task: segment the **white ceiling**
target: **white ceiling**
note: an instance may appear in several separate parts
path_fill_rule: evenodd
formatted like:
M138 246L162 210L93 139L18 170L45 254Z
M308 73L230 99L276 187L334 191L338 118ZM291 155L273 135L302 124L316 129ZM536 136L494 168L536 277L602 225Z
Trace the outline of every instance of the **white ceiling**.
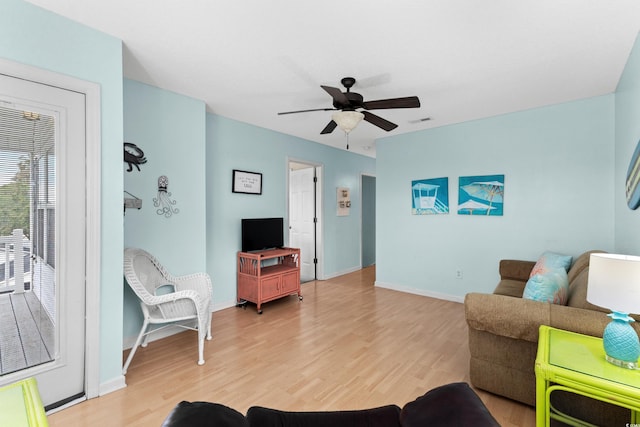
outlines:
M112 35L123 41L125 77L203 100L211 113L340 148L345 149L345 135L338 129L328 136L319 133L331 119L331 110L280 116L279 111L332 107L332 99L319 85L340 86L340 78L351 75L359 81L352 90L364 95L364 101L418 95L422 105L419 109L375 110L378 115L400 126L388 133L363 121L350 135L351 151L375 157L374 139L614 92L640 27L640 2L636 0L422 0L411 1L349 0L300 1L292 0L27 0L32 3ZM431 121L414 122L430 116Z

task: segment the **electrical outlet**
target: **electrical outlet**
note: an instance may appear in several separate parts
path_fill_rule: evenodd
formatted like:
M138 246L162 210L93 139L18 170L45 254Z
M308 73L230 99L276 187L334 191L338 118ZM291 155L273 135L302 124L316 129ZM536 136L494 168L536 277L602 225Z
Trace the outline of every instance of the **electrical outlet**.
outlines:
M462 279L463 277L463 271L461 269L457 269L456 272L456 278L458 279Z

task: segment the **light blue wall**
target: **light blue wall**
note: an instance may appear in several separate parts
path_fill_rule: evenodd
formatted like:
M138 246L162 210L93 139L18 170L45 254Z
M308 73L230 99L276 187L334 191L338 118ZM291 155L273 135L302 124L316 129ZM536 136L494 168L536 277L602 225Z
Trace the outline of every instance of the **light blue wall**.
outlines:
M221 307L235 300L235 252L240 248L239 221L244 216L286 216L286 157L324 163L325 272L328 277L359 267L360 207L355 203L349 217L336 217L336 186L352 188L352 200L360 200L360 173L377 174L377 209L378 213L377 264L378 282L418 293L434 293L461 298L467 291L491 291L497 280L497 262L502 257L535 259L546 248L574 254L593 246L608 250L616 250L636 254L640 252L638 214L623 206L623 182L629 157L640 136L640 49L638 41L621 79L618 94L379 140L377 167L374 160L209 114L205 115L205 141L201 147L195 141L201 133L203 111L199 102L126 81L127 89L145 96L142 100L175 101L196 115L192 121L182 116L179 121L194 125L188 146L206 159L204 173L201 164L186 172L190 165L164 170L161 165L170 158L173 147L153 145L154 121L142 116L140 125L131 121L144 107L135 99L127 99L127 137L144 147L150 162L140 175L127 177L128 190L144 199L142 212L127 212L127 243L151 245L166 258L159 225L167 223L174 240L178 223L188 216L201 226L203 214L207 233L190 233L180 240L206 246L204 261L201 252L185 258L180 251L169 251L165 261L177 271L195 269L205 264L215 283L215 297ZM123 111L122 49L120 41L19 0L0 0L0 56L5 58L99 83L102 97L102 232L100 366L101 383L112 381L121 375L123 332L122 249L124 245L122 205L124 175L122 167ZM456 208L458 175L505 173L505 216L497 218L459 217L455 213L436 217L417 217L410 214L410 182L414 179L449 176L452 209ZM168 175L172 192L183 211L173 220L152 223L152 237L131 226L142 217L153 216L149 210L155 180L160 173ZM235 168L263 172L265 186L263 196L231 194L231 170ZM172 120L173 106L144 104L163 115L166 122ZM191 175L205 184L185 185ZM125 330L135 329L135 319L127 319ZM463 269L463 280L454 279L455 269ZM204 190L206 208L196 207ZM613 150L615 110L615 159Z
M288 158L323 164L323 179L324 255L324 271L326 276L334 276L360 267L360 228L361 206L354 202L349 216L341 217L336 216L336 187L347 187L351 189L352 200L360 200L360 173L375 174L375 160L370 158L250 125L215 115L207 114L207 257L208 269L214 283L214 299L217 306L222 307L234 304L236 296L236 253L241 248L240 233L240 219L246 217L283 217L288 218L286 195L287 189L286 176ZM263 192L261 196L232 193L232 169L263 173Z
M615 129L616 133L616 168L614 192L615 196L616 216L615 220L616 240L616 251L625 254L640 255L640 210L632 210L627 207L625 188L627 171L632 154L640 139L640 37L638 37L617 88L615 105L616 113Z
M124 79L124 131L125 141L136 144L144 153L147 162L140 166L140 172L135 168L130 172L124 172L124 190L143 200L141 210L127 209L124 219L124 247L139 247L152 253L174 275L187 274L206 270L206 223L205 104L201 101L134 81ZM142 324L142 318L137 300L129 287L125 285L124 316L124 341L132 341ZM159 207L154 206L154 198L158 198L157 179L164 174L169 180L168 190L179 212L168 217L158 214Z
M466 293L473 291L490 292L496 286L498 261L503 258L535 260L545 249L576 255L585 250L597 248L609 251L614 247L613 175L614 171L614 95L600 97L521 112L377 140L377 284L413 292L461 300ZM490 217L457 215L458 176L505 174L504 217ZM451 213L444 215L416 216L411 214L411 180L448 177ZM463 279L456 279L455 272L462 269Z
M101 85L102 186L101 199L102 209L100 213L102 222L101 243L102 263L101 267L100 360L100 378L101 384L120 377L122 362L122 249L123 245L122 230L122 136L123 132L122 63L122 46L119 40L56 15L20 0L0 0L1 7L0 20L0 57L97 83Z

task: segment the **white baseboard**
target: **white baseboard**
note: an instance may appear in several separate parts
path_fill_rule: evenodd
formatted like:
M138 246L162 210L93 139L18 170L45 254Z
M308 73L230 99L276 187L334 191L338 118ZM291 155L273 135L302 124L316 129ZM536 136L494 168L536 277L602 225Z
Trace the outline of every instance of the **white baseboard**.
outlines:
M227 301L219 303L214 303L213 310L214 314L217 310L218 311L232 307L235 307L237 303L236 300L230 300L232 301Z
M463 303L464 301L464 297L423 290L404 286L400 286L396 284L377 281L373 284L378 287L394 290L407 293L429 297L437 299L445 300L454 302Z
M119 390L126 387L126 383L124 374L106 382L100 384L100 388L99 395L102 396L109 393Z
M342 271L336 272L332 274L326 275L325 274L322 280L326 280L333 279L333 278L347 274L361 270L363 268L360 266L356 266Z

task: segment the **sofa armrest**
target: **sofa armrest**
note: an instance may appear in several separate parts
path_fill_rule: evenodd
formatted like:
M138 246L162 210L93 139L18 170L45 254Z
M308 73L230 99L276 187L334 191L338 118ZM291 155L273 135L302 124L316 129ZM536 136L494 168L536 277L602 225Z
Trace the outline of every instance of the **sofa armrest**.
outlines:
M602 337L605 328L611 320L604 312L568 306L552 305L551 310L551 321L549 326L556 328L591 336ZM636 325L632 324L637 329Z
M513 260L505 259L499 261L499 272L501 280L509 280L528 281L531 272L536 263L533 261Z
M469 328L488 332L496 335L533 342L537 342L539 325L550 325L550 304L541 302L501 295L477 293L470 293L465 296L464 302L466 319Z
M464 303L467 323L470 328L491 333L495 335L534 342L538 342L538 330L540 325L546 325L556 328L592 336L601 337L607 324L610 322L610 318L603 312L524 299L492 294L472 293L466 295ZM640 322L634 322L632 326L640 334Z

